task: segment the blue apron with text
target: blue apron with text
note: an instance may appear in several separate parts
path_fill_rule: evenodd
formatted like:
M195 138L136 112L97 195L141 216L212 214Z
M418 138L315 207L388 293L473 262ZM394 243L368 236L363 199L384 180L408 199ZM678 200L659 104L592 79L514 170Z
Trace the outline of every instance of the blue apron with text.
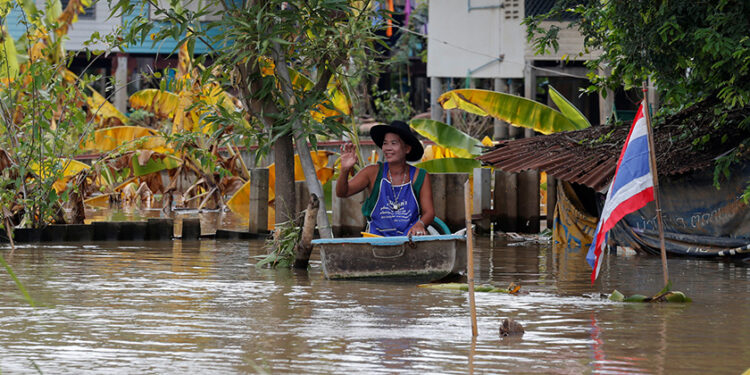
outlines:
M368 222L368 232L374 234L384 236L401 236L406 235L411 227L419 220L420 214L420 208L411 183L417 170L415 166L409 166L409 181L401 185L393 186L387 178L389 169L389 163L385 163L383 169L378 197Z

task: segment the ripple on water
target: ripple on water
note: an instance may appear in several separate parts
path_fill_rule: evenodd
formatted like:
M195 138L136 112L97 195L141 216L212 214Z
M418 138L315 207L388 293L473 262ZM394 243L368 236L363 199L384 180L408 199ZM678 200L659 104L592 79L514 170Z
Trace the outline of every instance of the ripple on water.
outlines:
M410 283L331 281L323 279L318 259L307 272L257 270L252 258L263 253L261 242L221 241L128 244L20 245L10 262L41 308L29 308L8 278L0 276L0 371L7 373L34 373L36 364L44 373L178 373L182 372L239 373L266 371L272 373L466 373L470 367L479 373L741 373L747 367L742 358L750 358L750 315L750 268L712 262L669 259L674 283L696 301L686 306L622 304L600 299L598 293L619 289L628 294L659 289L660 266L656 257L610 257L598 284L591 287L584 264L563 269L550 248L496 248L480 237L476 251L478 282L503 286L516 281L527 295L476 293L479 336L472 346L467 293L419 288ZM503 318L513 318L526 326L523 338L499 337L498 328Z

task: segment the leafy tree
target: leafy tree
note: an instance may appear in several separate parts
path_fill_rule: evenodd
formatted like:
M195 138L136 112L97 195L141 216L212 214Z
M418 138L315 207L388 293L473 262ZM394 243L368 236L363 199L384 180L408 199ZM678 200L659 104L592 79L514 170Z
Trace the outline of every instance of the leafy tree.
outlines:
M684 124L682 137L693 137L693 144L699 149L710 142L724 144L730 131L739 127L739 134L749 134L750 119L727 121L729 111L746 110L750 102L750 19L750 2L738 0L698 1L594 0L558 0L548 13L525 19L529 40L533 42L537 53L558 48L558 34L561 27L577 28L583 34L585 51L598 50L602 54L587 62L593 84L589 91L622 86L636 87L649 77L655 83L663 102L662 114L673 113L699 103L714 109L709 133L694 137L695 125ZM717 188L720 176L728 176L731 165L747 158L745 150L750 146L750 138L730 141L739 146L717 160L715 178ZM599 67L609 67L612 75L604 76L596 74ZM750 199L750 184L745 193L745 200ZM563 20L565 22L544 22Z
M655 82L666 106L679 109L713 95L718 96L726 107L741 107L750 103L750 37L747 32L750 27L750 3L740 0L702 1L685 1L575 0L558 0L549 13L525 19L528 36L539 54L558 46L557 37L560 28L559 24L543 24L543 21L563 18L572 19L566 26L577 28L583 34L585 50L599 50L602 54L587 63L594 73L597 67L610 66L611 76L592 75L596 84L613 88L622 85L639 86L641 81L650 76Z
M37 228L63 220L60 202L66 202L70 189L66 189L64 176L71 165L71 158L79 152L78 146L87 132L93 127L94 113L85 111L87 96L83 93L90 90L84 81L67 71L63 45L68 29L85 6L91 5L88 0L70 1L64 10L59 0L46 2L44 9L38 9L33 2L3 3L0 7L0 18L5 18L14 7L22 13L20 24L26 29L24 34L16 43L2 24L3 43L0 49L0 77L3 83L0 93L0 151L0 204L2 210L1 222L10 236L10 228L20 225Z
M309 151L308 142L315 146L317 135L340 135L349 129L344 125L348 112L333 116L328 112L336 110L329 99L330 90L341 87L347 75L367 73L349 69L364 60L376 39L370 1L328 0L249 0L237 1L209 0L198 2L198 6L187 6L190 0L171 0L169 7L162 7L153 0L138 4L129 0L117 0L112 5L113 13L130 15L123 40L128 43L141 43L151 38L155 44L168 38L176 38L191 45L203 43L212 51L196 58L196 65L212 61L212 67L203 71L202 82L214 82L230 92L237 93L254 126L253 131L245 131L248 141L258 144L260 155L273 149L276 166L277 223L287 221L292 217L294 208L294 143L300 156L310 192L322 196L322 187L318 181ZM321 207L318 219L322 236L331 236L325 207ZM155 24L149 18L146 5L154 8L155 15L165 17L165 22ZM220 20L208 23L200 21L204 16L221 16ZM298 84L302 75L310 80L308 84Z

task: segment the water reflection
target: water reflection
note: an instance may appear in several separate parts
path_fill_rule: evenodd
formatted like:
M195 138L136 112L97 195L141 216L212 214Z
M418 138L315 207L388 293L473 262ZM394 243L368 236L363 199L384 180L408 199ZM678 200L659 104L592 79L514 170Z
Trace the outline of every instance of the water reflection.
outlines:
M42 308L29 308L5 274L0 275L0 368L3 373L36 372L35 365L45 373L93 372L144 373L204 372L337 373L351 372L384 373L742 373L749 365L750 353L750 269L737 264L670 258L670 269L675 286L696 300L688 305L617 304L598 298L598 292L653 293L660 289L661 270L658 257L609 257L598 282L592 286L581 252L539 247L510 247L503 243L479 239L476 248L478 282L504 286L511 282L519 283L527 294L517 296L477 293L479 336L472 342L466 293L418 288L409 283L324 280L317 258L309 271L255 269L256 256L263 254L261 241L212 241L21 245L10 262ZM498 337L498 328L503 318L513 318L524 325L527 333L520 339Z

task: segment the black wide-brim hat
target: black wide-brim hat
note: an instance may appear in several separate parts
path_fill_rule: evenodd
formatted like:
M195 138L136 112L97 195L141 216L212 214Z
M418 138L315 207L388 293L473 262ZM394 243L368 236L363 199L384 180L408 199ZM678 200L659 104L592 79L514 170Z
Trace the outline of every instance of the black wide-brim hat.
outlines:
M411 146L411 151L406 156L406 161L420 161L424 153L424 150L422 145L405 122L396 120L387 125L377 125L371 128L370 135L377 146L382 149L384 138L387 133L396 133L407 145Z

